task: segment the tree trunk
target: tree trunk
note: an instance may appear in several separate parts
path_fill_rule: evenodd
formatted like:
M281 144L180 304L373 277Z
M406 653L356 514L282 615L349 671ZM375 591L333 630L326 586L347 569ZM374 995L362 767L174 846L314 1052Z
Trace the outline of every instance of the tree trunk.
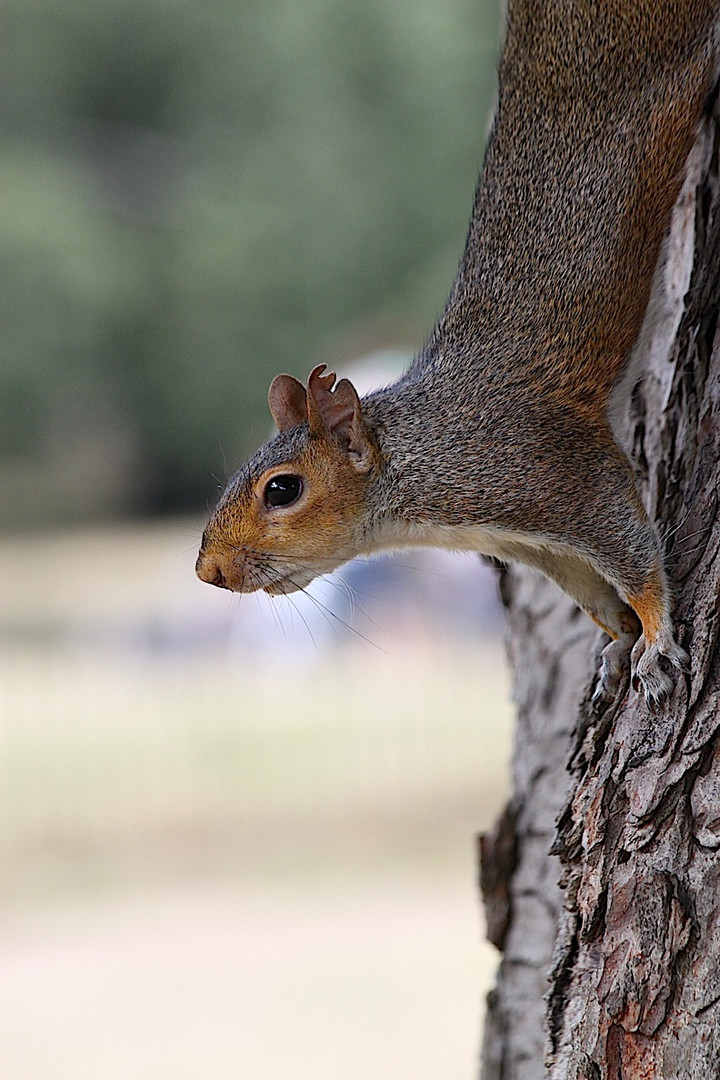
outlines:
M657 277L665 298L652 330L641 335L644 377L627 403L627 443L648 508L666 540L669 575L676 588L678 638L691 654L691 672L681 680L669 704L653 713L632 689L609 707L594 706L591 697L602 642L598 633L551 584L517 568L503 572L502 589L510 623L509 642L518 712L512 800L492 835L481 838L481 874L490 938L503 952L497 987L489 997L482 1080L693 1078L720 1077L720 666L717 617L720 571L717 480L720 463L720 357L716 329L720 290L719 112L717 105L703 125L689 162L688 179L675 209L664 269Z

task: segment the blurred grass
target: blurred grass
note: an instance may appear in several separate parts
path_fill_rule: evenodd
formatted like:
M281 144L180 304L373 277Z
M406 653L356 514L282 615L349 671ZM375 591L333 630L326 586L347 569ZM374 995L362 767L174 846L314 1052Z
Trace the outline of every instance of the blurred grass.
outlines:
M451 828L469 844L474 831L490 822L504 795L509 723L499 655L473 656L467 649L430 653L426 645L401 656L356 650L308 670L265 664L235 671L226 658L157 658L151 662L108 657L103 649L80 652L44 645L35 650L26 645L5 648L4 698L0 774L0 849L4 849L5 889L25 893L46 861L44 888L90 874L111 872L113 858L164 851L163 866L206 847L205 861L249 859L254 873L328 864L334 871L366 853L406 861L439 859Z
M381 616L366 614L361 637L335 621L322 641L293 608L269 605L273 615L259 608L254 597L231 597L198 583L193 572L195 526L182 525L90 530L6 541L0 554L2 709L0 740L0 853L5 856L5 893L24 892L23 875L46 861L56 871L66 863L65 881L111 862L116 852L164 849L163 864L182 857L183 846L252 851L254 869L281 869L288 858L295 865L322 863L321 849L335 869L337 851L374 847L407 857L438 857L440 820L467 838L491 820L504 796L509 745L509 709L504 665L499 645L474 635L467 641L458 626L443 639L416 608L407 607L403 636L385 631ZM402 603L393 592L388 603L395 619ZM418 574L415 587L421 592L429 582Z
M510 724L505 668L499 644L456 628L443 638L412 609L403 622L395 596L387 605L406 632L393 636L377 618L363 640L341 628L316 644L287 608L282 631L262 645L275 623L249 598L235 599L198 583L192 573L196 527L181 525L15 538L0 550L0 862L3 866L0 947L9 976L0 1003L6 1021L0 1041L2 1079L251 1077L255 1080L473 1076L480 992L490 979L494 953L479 948L474 835L490 825L506 798Z

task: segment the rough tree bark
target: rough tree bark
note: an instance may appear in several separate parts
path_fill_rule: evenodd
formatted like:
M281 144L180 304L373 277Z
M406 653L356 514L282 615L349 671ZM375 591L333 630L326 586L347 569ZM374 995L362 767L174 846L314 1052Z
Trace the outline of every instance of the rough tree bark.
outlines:
M653 713L632 689L609 707L594 707L591 698L601 642L598 632L548 583L518 569L504 571L502 590L509 617L509 647L518 713L512 799L493 833L481 839L481 874L490 938L503 951L498 983L488 1002L482 1080L613 1080L657 1077L666 1080L720 1077L720 652L717 611L720 586L720 522L717 517L720 464L720 336L716 332L720 292L720 112L716 103L701 130L691 158L687 183L676 206L664 270L658 277L666 296L654 332L641 335L645 377L633 390L627 409L626 437L648 508L666 539L670 576L677 588L676 608L680 641L691 652L692 666L666 707Z

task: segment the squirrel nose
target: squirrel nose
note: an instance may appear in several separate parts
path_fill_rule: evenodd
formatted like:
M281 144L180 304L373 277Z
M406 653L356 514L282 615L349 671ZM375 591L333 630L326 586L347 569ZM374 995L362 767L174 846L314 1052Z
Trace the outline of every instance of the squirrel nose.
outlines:
M212 561L206 561L201 554L196 562L196 575L204 582L222 588L228 588L227 582L219 565Z

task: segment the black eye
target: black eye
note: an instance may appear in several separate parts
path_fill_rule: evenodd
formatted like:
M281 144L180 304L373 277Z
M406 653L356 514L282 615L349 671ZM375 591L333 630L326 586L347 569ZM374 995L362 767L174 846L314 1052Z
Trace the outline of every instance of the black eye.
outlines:
M270 507L288 506L294 502L300 497L303 487L301 478L291 474L284 474L276 476L269 480L265 488L264 495L265 504Z

